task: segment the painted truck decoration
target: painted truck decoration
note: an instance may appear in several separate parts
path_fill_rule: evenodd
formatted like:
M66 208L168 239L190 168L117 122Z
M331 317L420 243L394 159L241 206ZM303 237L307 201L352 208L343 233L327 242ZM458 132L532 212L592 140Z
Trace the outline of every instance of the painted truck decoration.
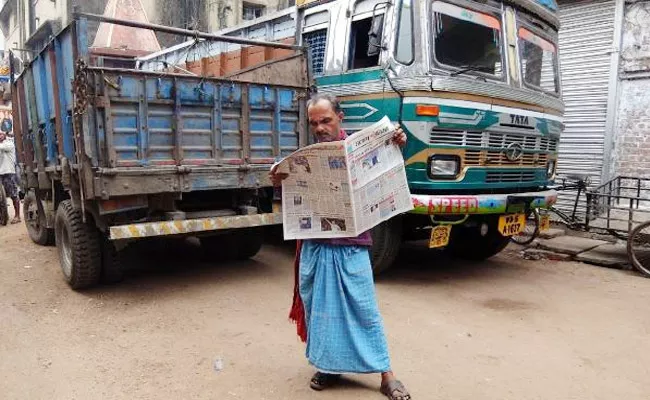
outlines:
M275 159L289 154L307 143L304 109L309 85L306 53L298 46L240 39L78 13L73 22L59 34L29 63L12 84L14 129L25 197L25 219L31 240L44 245L56 242L64 278L73 289L81 289L103 281L118 281L123 274L116 251L133 239L167 235L193 235L198 237L205 250L219 257L247 258L257 253L262 243L262 227L281 223L281 214L274 211L268 171ZM135 59L124 57L114 66L115 56L107 57L88 46L88 20L197 37L201 40L253 45L283 52L283 59L231 71L229 77L209 78L174 69L154 73L135 69Z
M462 257L481 259L497 254L522 227L527 212L533 207L548 207L556 201L556 193L548 188L555 175L564 106L561 99L557 45L559 24L556 1L552 0L475 1L447 0L401 0L390 2L379 0L303 0L296 7L219 32L225 35L303 44L309 47L311 70L317 91L338 96L345 113L344 127L350 134L386 116L402 125L410 138L403 152L415 210L374 229L373 263L376 273L391 265L403 239L430 238L433 247L446 246L447 251ZM140 58L141 69L156 71L161 64L184 65L205 76L219 76L255 57L272 59L275 55L260 52L251 46L211 48L198 41L190 41L175 49ZM199 54L200 62L188 59L188 54Z

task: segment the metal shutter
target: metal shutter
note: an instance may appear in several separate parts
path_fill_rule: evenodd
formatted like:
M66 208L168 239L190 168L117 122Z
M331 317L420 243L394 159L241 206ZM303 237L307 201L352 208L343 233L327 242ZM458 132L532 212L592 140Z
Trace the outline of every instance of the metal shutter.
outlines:
M590 175L593 186L600 184L603 166L610 68L611 55L614 37L615 11L615 0L605 1L583 1L560 4L560 14L561 28L559 34L560 62L563 99L566 107L564 116L566 128L562 135L559 150L558 177L574 174ZM575 194L568 192L562 192L559 201L559 208L571 210Z

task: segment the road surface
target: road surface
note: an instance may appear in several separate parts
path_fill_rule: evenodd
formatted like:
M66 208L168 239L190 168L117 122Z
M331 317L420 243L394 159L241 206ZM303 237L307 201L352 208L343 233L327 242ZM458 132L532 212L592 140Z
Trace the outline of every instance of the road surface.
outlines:
M381 399L378 376L350 376L341 386L318 394L307 387L312 371L304 358L304 349L287 318L293 288L292 247L280 244L268 245L251 261L227 263L204 258L195 243L135 245L123 253L133 270L123 283L80 292L71 291L61 278L55 248L34 246L29 240L23 225L0 227L0 391L2 399L324 399ZM604 269L572 262L524 261L512 250L479 265L450 260L419 246L407 246L394 268L377 281L378 298L385 322L394 370L417 399L514 399L647 399L650 392L650 280L628 272Z

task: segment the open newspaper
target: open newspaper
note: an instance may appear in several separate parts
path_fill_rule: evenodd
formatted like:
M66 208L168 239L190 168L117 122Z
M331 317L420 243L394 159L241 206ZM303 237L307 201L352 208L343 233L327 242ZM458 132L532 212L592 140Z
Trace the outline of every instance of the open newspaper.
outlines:
M399 148L392 140L395 128L385 116L382 120L354 134L343 141L314 144L301 149L282 160L275 166L276 172L289 174L282 184L282 207L285 240L355 237L394 216L413 209L405 171L403 158Z

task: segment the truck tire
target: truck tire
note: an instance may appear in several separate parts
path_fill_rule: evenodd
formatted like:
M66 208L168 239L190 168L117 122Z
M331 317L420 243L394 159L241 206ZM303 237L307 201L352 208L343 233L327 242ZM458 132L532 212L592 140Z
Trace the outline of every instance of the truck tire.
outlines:
M30 191L24 198L23 211L23 217L30 239L35 243L44 246L48 246L54 244L54 229L47 228L46 224L46 216L39 211L38 201L34 192ZM44 208L40 207L41 211Z
M259 252L263 244L264 237L262 228L245 229L237 230L227 234L223 234L200 237L199 240L204 251L211 257L216 257L220 259L237 260L245 260L254 256Z
M246 229L232 237L236 243L232 243L236 249L236 259L241 260L245 260L253 257L261 250L264 240L264 230L261 228L253 228L249 229Z
M60 202L55 219L55 233L56 245L63 274L66 281L71 288L75 290L83 289L97 284L100 278L102 262L100 241L96 227L88 222L83 222L81 211L74 208L70 200Z
M399 252L402 241L402 230L403 228L402 219L399 215L389 220L383 222L372 229L371 232L373 243L370 253L371 262L374 275L377 276L391 267L395 260Z
M497 225L498 219L490 218L488 222L488 230L485 236L481 235L481 231L480 226L453 226L449 244L445 249L446 252L457 258L472 261L480 261L491 257L502 251L510 243L510 237L502 235L498 230Z
M102 262L101 271L101 282L105 284L112 284L120 282L124 279L124 274L123 267L120 256L116 248L114 243L103 234L99 233L100 237Z

